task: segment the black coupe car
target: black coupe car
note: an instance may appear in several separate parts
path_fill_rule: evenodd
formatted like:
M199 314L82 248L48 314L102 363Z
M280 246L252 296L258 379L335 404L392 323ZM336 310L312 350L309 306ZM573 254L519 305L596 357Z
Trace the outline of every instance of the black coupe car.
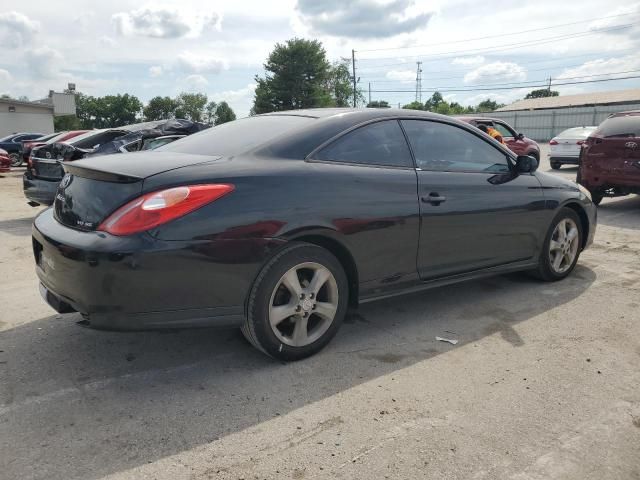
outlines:
M530 269L545 281L560 280L571 273L582 250L592 243L596 227L596 210L586 190L573 182L536 171L536 159L516 156L476 128L449 117L415 111L384 109L319 109L273 113L230 122L173 142L154 151L79 160L67 164L53 206L36 217L33 228L33 248L43 296L59 312L80 311L89 326L107 329L138 329L238 325L252 344L273 357L288 360L301 359L322 349L336 333L348 308L372 300L494 274Z

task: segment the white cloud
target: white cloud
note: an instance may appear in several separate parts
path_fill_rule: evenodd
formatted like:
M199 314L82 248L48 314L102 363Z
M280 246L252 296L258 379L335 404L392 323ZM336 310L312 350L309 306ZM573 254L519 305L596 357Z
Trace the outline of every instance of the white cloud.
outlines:
M475 56L459 57L455 58L450 62L454 65L459 65L470 66L479 65L485 62L485 57L479 55Z
M15 48L30 43L34 34L39 31L40 23L30 20L28 17L18 12L12 11L10 12L0 13L0 44L8 47Z
M464 77L464 84L471 84L503 82L515 82L525 80L526 76L526 72L524 68L515 63L507 62L495 62L483 65L468 73Z
M243 88L236 90L229 90L221 92L214 93L210 95L212 99L214 99L217 101L226 101L229 103L239 102L239 101L248 99L253 97L255 91L256 85L255 83L252 83Z
M220 29L221 17L218 13L212 12L204 13L198 10L191 12L184 8L176 8L147 6L142 8L128 12L122 12L112 15L112 20L118 33L124 36L143 36L155 38L163 38L198 37L207 29Z
M595 78L601 79L610 78L601 74L640 70L640 57L636 55L628 55L628 56L606 59L599 59L587 62L578 67L566 69L554 78L558 80L577 77L585 77L576 79L578 81L589 80ZM612 78L629 75L635 75L638 73L632 73L628 74L616 75ZM598 78L593 76L598 74Z
M156 66L151 66L149 69L149 74L150 76L155 78L161 76L163 73L163 68L162 66L154 65Z
M2 93L6 93L11 87L12 81L12 77L8 70L2 69L0 69L0 94Z
M226 60L216 58L204 55L200 55L190 52L184 52L178 56L177 61L178 66L183 70L188 72L217 74L228 68Z
M205 77L201 75L197 74L188 75L188 76L183 80L188 90L194 91L195 90L200 90L206 87L209 83Z
M106 47L110 47L111 48L116 46L117 45L117 41L109 36L103 35L98 40L100 44Z
M416 71L408 70L392 70L386 73L386 78L391 80L395 80L404 83L416 82Z
M63 61L63 57L61 53L54 49L47 46L43 46L35 49L27 50L24 55L27 66L33 78L40 79L53 79L59 77L61 74L61 68Z

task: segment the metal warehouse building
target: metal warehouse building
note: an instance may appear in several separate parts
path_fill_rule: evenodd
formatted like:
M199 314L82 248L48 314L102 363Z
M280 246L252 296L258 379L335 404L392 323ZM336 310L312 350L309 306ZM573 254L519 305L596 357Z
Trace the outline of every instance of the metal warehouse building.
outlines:
M4 98L0 98L0 137L19 132L34 132L46 134L54 132L54 116L65 115L75 115L76 111L75 98L74 94L60 93L51 91L48 97L42 100L36 101L22 101Z
M614 91L521 100L484 115L502 119L513 126L516 130L537 141L547 141L565 129L578 126L598 125L612 113L629 110L640 110L640 89Z

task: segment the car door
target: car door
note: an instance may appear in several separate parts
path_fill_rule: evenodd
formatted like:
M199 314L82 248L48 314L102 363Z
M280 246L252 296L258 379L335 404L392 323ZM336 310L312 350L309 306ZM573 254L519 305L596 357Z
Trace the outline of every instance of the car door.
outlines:
M518 155L524 155L527 148L527 143L523 140L518 138L517 134L511 127L506 124L502 122L494 121L493 126L502 136L508 148Z
M533 260L544 234L544 197L540 183L533 174L516 174L509 160L507 152L486 139L482 135L456 125L438 121L406 119L401 122L412 149L417 167L421 222L417 265L420 277L424 280L463 273L506 264Z
M351 253L357 266L361 298L380 295L417 280L416 259L420 224L416 174L410 150L398 120L387 119L360 126L345 133L309 156L305 182L307 194L313 197L316 210L307 212L307 216L325 219L322 223L339 232L340 237Z

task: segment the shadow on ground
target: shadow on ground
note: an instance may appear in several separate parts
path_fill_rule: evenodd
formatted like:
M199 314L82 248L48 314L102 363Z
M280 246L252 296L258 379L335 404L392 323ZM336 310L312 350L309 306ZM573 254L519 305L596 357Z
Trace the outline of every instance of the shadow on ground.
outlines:
M452 286L365 305L355 315L351 315L332 343L320 354L301 362L285 364L271 360L250 347L236 330L202 330L173 333L114 333L89 330L75 325L78 315L52 316L0 333L0 470L5 478L94 479L190 449L331 396L362 383L497 333L515 349L524 344L515 327L520 323L581 296L595 279L595 272L580 265L569 279L552 285L540 283L523 275L511 275ZM461 340L457 346L435 341L437 335Z
M631 195L624 197L620 197L612 199L605 199L602 204L598 207L598 223L606 226L630 229L640 229L640 195Z
M31 229L34 217L27 217L23 218L7 220L0 220L0 232L5 232L13 235L20 236L26 236L31 235Z

